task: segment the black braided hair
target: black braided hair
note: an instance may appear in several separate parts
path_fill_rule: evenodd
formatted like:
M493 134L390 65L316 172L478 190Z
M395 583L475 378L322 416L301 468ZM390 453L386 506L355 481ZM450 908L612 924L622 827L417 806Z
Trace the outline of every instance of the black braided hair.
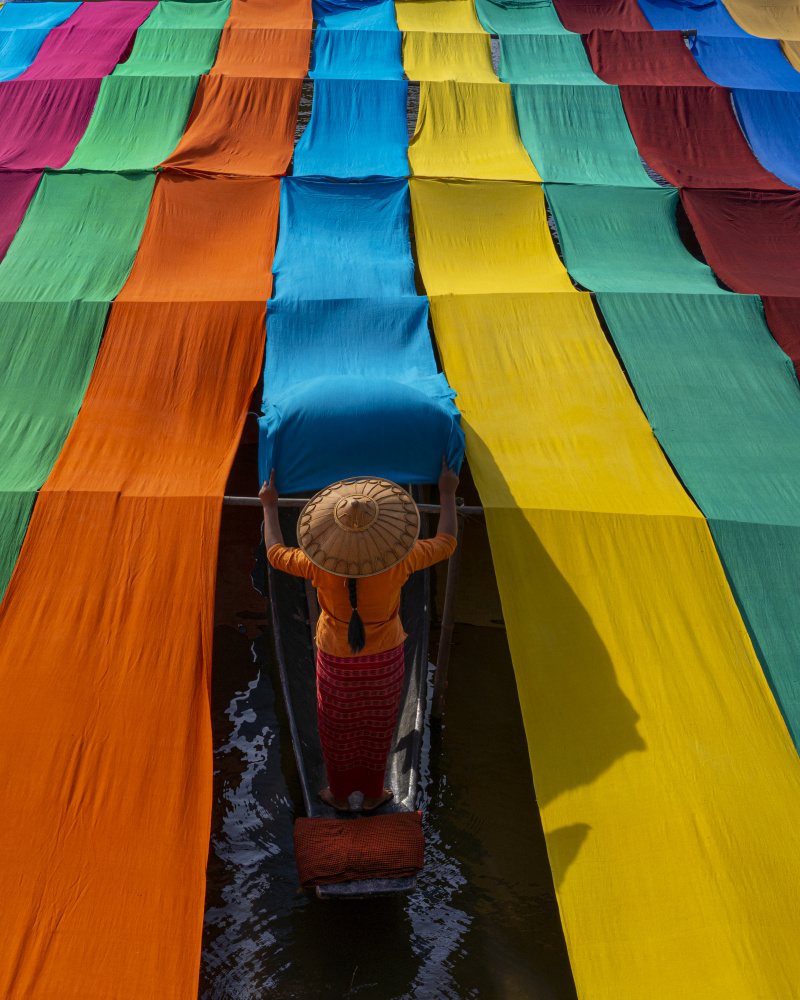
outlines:
M348 578L347 582L350 602L353 610L351 616L348 629L348 640L352 655L358 655L365 646L366 639L364 625L357 609L357 579L353 578Z

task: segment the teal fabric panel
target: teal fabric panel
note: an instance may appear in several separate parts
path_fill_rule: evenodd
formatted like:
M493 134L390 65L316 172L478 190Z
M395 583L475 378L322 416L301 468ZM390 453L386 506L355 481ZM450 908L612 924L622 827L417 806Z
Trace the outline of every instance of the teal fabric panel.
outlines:
M792 363L769 334L759 297L730 294L707 296L613 294L600 292L597 297L616 347L654 432L686 486L706 516L734 592L767 675L796 744L800 733L800 629L796 628L800 609L800 388Z
M172 153L182 136L194 102L199 80L197 76L109 76L102 81L98 98L87 129L64 169L71 170L81 169L117 171L152 170Z
M481 24L487 32L501 35L517 33L526 34L572 34L562 25L551 0L475 0L476 11Z
M629 188L546 184L545 190L555 221L566 268L583 287L596 291L663 292L726 294L718 285L711 268L694 258L685 248L677 230L676 215L680 197L676 188Z
M230 12L231 0L212 0L208 2L180 2L176 0L162 0L137 33L132 53L128 60L115 68L112 76L198 76L208 72L216 58L221 32Z
M580 35L513 34L500 36L500 55L497 73L503 82L535 84L573 84L599 86L606 86L593 71Z
M539 85L511 84L512 91L522 142L543 180L564 183L657 187L656 182L649 178L643 166L625 116L618 88L610 85L592 86L543 84Z

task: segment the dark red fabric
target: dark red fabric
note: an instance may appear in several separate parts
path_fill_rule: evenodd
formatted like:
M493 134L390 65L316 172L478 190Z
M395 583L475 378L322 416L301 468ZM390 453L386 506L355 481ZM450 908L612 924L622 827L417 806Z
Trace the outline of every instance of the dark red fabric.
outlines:
M106 0L100 3L84 3L61 25L50 31L32 64L20 75L19 80L34 80L98 78L108 75L126 51L133 35L157 4L157 0Z
M794 297L762 296L766 319L768 325L773 336L782 349L791 358L800 379L800 298Z
M0 260L1 262L21 223L28 206L41 177L41 171L34 172L0 171Z
M47 167L62 167L69 159L88 125L97 97L101 81L97 79L78 79L74 80L17 80L0 83L0 169L32 170Z
M345 819L299 818L294 824L294 842L295 858L300 882L305 887L362 879L393 878L414 875L424 867L424 844L420 812L400 812L380 816Z
M716 86L702 71L686 45L680 31L628 31L595 29L584 36L584 41L594 72L604 81L611 84L634 84L680 86Z
M699 188L737 188L794 191L759 164L747 143L732 109L729 90L719 87L668 87L623 85L620 89L625 112L640 154L649 165L675 186Z
M335 798L346 799L354 792L360 791L368 798L380 798L383 793L385 769L392 742L404 677L404 648L402 644L393 649L373 655L349 657L337 657L319 650L317 664L317 702L319 731L329 785Z
M783 192L724 190L683 190L680 196L708 263L723 281L736 292L780 296L800 295L800 192Z
M635 0L554 0L559 19L568 30L578 33L587 33L596 28L654 32L652 28Z

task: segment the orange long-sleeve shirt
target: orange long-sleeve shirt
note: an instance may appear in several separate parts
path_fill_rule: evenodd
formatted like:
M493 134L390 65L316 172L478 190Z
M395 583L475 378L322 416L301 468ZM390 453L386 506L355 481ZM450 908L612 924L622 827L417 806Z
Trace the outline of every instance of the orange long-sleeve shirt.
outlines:
M399 616L401 588L410 574L450 557L456 548L456 540L452 535L439 533L432 539L417 541L408 555L395 566L377 575L358 579L358 610L365 627L366 645L359 655L371 655L393 649L407 638ZM332 656L351 657L347 634L352 610L349 599L347 580L319 568L298 548L275 544L266 553L273 568L310 580L317 590L320 609L316 637L318 648Z

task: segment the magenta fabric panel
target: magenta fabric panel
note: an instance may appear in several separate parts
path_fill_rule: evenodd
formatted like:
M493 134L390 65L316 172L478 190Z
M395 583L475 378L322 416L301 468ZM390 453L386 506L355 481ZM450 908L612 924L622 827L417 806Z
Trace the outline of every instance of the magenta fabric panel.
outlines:
M37 80L89 78L100 78L109 74L126 51L135 32L157 5L158 0L106 0L100 3L83 3L68 20L50 32L33 62L17 80Z
M595 74L609 84L634 84L677 86L716 86L702 71L686 45L680 31L627 31L594 29L584 36L584 42Z
M97 78L66 80L17 80L0 83L0 169L34 170L48 166L58 168L66 164L88 125L102 81Z
M41 171L1 171L0 176L0 260L1 262L23 218L41 176Z

